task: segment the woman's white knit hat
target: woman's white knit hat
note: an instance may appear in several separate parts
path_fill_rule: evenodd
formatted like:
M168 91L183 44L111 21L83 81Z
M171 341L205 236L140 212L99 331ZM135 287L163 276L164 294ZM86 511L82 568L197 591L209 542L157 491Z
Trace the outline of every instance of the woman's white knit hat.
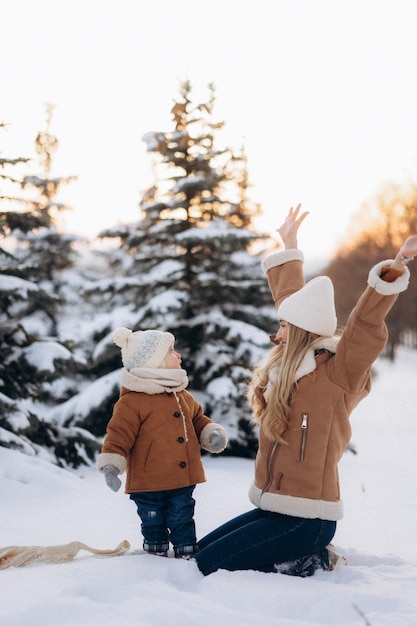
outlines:
M114 343L121 348L122 360L124 367L129 371L135 368L159 368L164 367L164 360L169 350L174 344L175 338L171 333L154 330L137 331L135 332L124 327L120 327L114 331L113 338Z
M278 318L305 330L324 337L332 337L336 331L337 325L337 320L334 302L334 291L332 281L326 276L319 276L306 283L300 290L287 297L278 308Z

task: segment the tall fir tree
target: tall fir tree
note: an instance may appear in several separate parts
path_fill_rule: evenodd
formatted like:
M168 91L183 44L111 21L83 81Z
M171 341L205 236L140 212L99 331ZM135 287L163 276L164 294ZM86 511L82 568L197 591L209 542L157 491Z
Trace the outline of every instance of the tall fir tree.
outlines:
M53 211L64 208L54 200L61 184L72 179L50 178L53 153L59 143L50 131L52 110L48 107L46 129L37 135L36 144L42 170L40 175L15 175L11 170L28 162L27 158L3 159L1 179L7 189L0 199L5 208L0 214L0 231L3 239L0 248L0 299L1 303L0 326L0 445L16 448L31 454L49 454L52 461L61 464L77 465L93 458L97 445L93 437L80 429L71 431L49 423L44 419L45 407L55 399L54 381L75 371L73 354L57 337L57 325L60 296L55 280L56 273L71 264L71 238L57 232ZM35 197L27 197L27 188L37 191ZM79 442L83 450L80 455Z
M209 85L209 101L193 105L190 82L181 84L180 96L172 108L173 128L166 132L149 132L143 138L148 150L155 158L155 183L144 192L140 203L141 219L136 223L119 226L102 233L103 238L116 238L120 243L109 256L114 279L97 282L89 291L88 298L107 309L107 319L100 315L101 335L96 334L97 343L93 369L98 376L108 376L121 365L119 352L112 343L112 332L117 324L135 329L157 328L174 332L190 381L190 387L201 400L208 415L227 428L230 440L229 453L252 457L257 446L245 392L252 364L259 359L267 346L268 332L276 327L276 317L258 255L253 250L258 242L270 243L269 238L253 229L253 220L261 208L249 201L247 163L243 148L236 153L229 148L217 148L216 138L224 125L213 120L214 86ZM56 411L55 418L68 424L83 425L97 435L103 435L117 391L111 385L100 406L82 416L79 412L80 402L74 399Z

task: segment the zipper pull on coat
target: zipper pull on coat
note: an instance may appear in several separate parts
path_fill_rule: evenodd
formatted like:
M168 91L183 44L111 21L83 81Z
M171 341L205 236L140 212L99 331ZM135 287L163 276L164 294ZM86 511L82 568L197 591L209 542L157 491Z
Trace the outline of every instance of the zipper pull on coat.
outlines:
M308 422L308 415L307 413L303 413L302 418L301 428L302 432L301 442L300 457L300 461L303 462L305 458L305 450L307 434Z

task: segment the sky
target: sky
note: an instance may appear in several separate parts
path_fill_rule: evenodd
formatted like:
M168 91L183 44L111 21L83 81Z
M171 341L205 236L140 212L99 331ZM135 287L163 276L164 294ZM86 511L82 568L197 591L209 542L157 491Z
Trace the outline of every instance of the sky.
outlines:
M0 120L9 123L7 132L0 135L0 157L33 156L33 140L45 121L45 102L56 106L51 129L61 142L55 158L54 176L78 175L78 181L64 188L60 198L74 208L63 221L64 228L93 237L103 228L137 219L141 192L152 182L151 159L141 138L148 131L173 129L169 112L182 80L190 80L196 101L206 101L208 83L216 84L216 119L226 122L224 140L230 147L246 146L252 200L262 204L263 214L257 226L272 235L290 207L300 202L311 214L299 242L310 258L328 256L347 238L351 219L388 182L407 183L417 177L417 90L415 86L417 3L413 0L212 0L208 3L201 0L35 0L0 0L2 77Z
M216 623L225 626L365 626L415 626L417 622L417 543L414 536L417 523L417 499L411 475L415 467L415 443L417 436L415 378L417 351L401 348L395 363L379 358L374 366L374 382L372 392L354 411L351 418L356 455L346 452L339 465L342 496L346 515L339 523L333 542L338 553L346 556L349 565L333 572L317 571L312 578L301 579L274 573L266 574L254 571L218 572L204 578L194 562L160 558L143 553L139 519L134 505L121 489L116 494L107 488L102 475L92 466L70 471L55 466L41 458L0 447L0 553L8 546L53 546L79 541L98 549L114 549L125 539L131 546L121 557L94 556L82 549L73 561L57 564L41 562L0 570L0 622L9 626L40 624L44 626L162 626L211 626ZM226 520L251 509L247 493L253 477L253 460L221 456L203 458L207 480L195 489L197 534L199 538Z

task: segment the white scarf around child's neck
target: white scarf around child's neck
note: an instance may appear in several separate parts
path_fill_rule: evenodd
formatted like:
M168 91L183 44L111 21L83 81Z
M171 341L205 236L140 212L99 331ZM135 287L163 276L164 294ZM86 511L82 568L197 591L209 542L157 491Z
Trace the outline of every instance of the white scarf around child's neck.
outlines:
M121 373L121 385L129 390L151 394L157 394L167 392L179 392L186 388L188 384L187 372L183 369L153 368L133 368L130 372L124 367Z

